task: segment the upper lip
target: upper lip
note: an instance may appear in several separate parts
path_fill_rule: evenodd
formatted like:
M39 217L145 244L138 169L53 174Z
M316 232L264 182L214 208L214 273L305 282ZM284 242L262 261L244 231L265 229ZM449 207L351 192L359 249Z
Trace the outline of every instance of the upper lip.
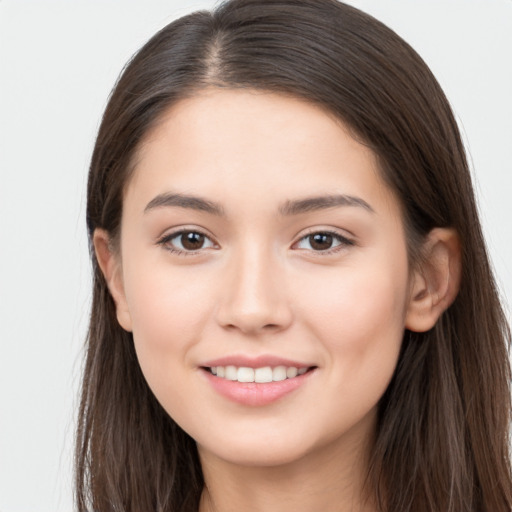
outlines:
M316 366L312 364L301 362L272 355L263 355L255 357L240 355L233 355L218 358L216 359L207 361L199 366L206 367L229 366L255 368L284 366L291 367L302 368Z

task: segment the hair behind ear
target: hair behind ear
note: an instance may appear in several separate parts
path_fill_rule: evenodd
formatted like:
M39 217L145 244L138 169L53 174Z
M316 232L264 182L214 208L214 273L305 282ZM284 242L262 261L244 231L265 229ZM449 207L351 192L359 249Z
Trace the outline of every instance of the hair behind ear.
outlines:
M473 231L470 237L465 233L459 241L460 268L452 271L459 289L456 295L445 285L446 294L429 295L436 286L429 289L425 263L419 273L411 320L416 330L406 329L396 372L379 405L379 426L369 476L370 486L379 489L379 501L384 511L419 511L440 510L454 512L465 510L473 512L488 511L510 512L512 505L512 470L510 458L510 430L512 406L510 392L511 373L508 353L511 337L488 262L481 232L475 224L463 229ZM401 492L390 493L393 482L402 482ZM425 255L428 261L429 248L438 235L427 240ZM435 313L436 304L443 305L441 314ZM443 504L442 508L431 508L434 503ZM481 240L468 247L469 241ZM423 325L422 314L428 319ZM429 324L438 317L429 330Z

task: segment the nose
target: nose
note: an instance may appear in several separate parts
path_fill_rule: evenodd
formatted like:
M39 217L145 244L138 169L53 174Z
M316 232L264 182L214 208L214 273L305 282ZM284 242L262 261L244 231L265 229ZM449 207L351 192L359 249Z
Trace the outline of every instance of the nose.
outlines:
M217 314L218 323L223 327L230 330L237 330L248 335L257 335L265 333L281 331L289 327L293 320L292 310L288 295L284 270L277 258L270 255L268 250L252 247L239 254L227 265L221 291Z

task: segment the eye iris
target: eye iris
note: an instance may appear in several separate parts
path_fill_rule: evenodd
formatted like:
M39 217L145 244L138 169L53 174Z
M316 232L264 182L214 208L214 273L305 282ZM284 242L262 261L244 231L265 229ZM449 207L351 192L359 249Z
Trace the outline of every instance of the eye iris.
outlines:
M188 232L181 235L181 241L182 245L185 249L192 250L196 250L201 248L204 244L205 236L200 233L194 232Z
M331 248L333 241L333 236L327 233L317 233L309 236L309 241L312 248L316 250L325 250Z

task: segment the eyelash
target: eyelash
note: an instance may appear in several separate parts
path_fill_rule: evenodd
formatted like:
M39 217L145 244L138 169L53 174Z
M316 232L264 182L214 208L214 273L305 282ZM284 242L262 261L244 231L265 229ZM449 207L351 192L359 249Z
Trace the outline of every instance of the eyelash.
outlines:
M196 255L205 248L201 248L196 250L185 250L174 247L169 243L173 240L185 234L193 234L200 235L211 242L214 247L216 243L206 234L200 230L194 229L183 229L178 231L171 233L165 235L158 240L157 244L162 246L171 253L182 256L191 256ZM330 236L339 242L339 244L331 248L324 250L311 250L312 253L321 256L333 254L347 247L355 245L354 241L334 231L326 230L313 230L304 235L296 242L291 246L293 247L299 244L303 241L314 235L325 235ZM301 250L310 250L308 249L298 249Z
M190 256L197 255L203 248L196 250L183 250L175 247L170 244L171 241L185 234L195 234L203 236L206 239L210 241L212 245L216 245L207 234L197 229L183 229L178 231L167 234L160 238L157 242L157 244L162 246L171 253L182 256Z
M339 244L335 246L325 250L317 250L319 251L312 250L312 253L316 256L327 256L338 252L350 246L354 246L355 242L348 238L335 231L329 230L321 230L315 229L301 237L298 241L293 244L295 246L299 244L303 241L314 235L327 235L331 237L339 242ZM307 249L301 249L304 250L309 250Z

